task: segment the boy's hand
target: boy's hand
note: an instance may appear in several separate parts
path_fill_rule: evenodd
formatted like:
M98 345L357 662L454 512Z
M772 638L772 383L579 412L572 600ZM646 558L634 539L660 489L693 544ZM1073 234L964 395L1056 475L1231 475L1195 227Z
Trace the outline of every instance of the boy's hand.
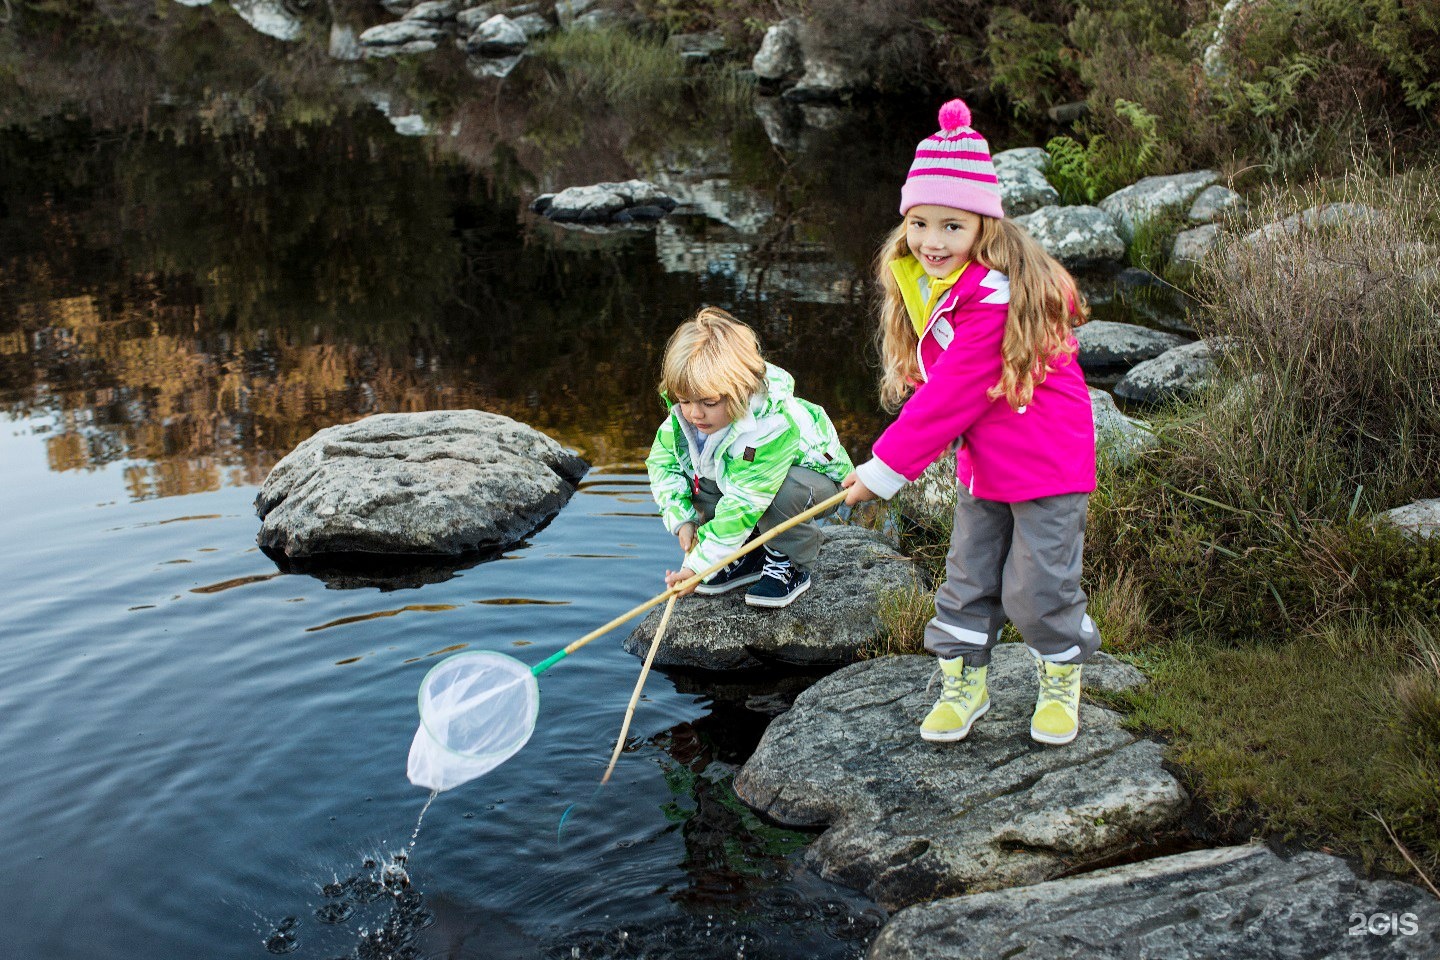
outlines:
M672 572L667 570L665 574L665 580L667 588L672 588L694 577L694 572L687 568L681 568L680 570ZM676 596L685 596L694 592L695 587L692 585L690 588L677 593Z
M853 470L841 482L841 487L849 491L845 500L845 505L853 506L859 503L875 499L876 495L867 487Z
M683 553L688 554L694 547L696 541L697 531L696 525L692 522L687 522L680 527L677 532L679 543Z

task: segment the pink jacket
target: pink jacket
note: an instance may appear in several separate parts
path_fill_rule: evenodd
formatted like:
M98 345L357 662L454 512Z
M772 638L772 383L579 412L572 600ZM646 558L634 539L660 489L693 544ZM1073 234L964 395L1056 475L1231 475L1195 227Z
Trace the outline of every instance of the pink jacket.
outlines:
M856 468L861 480L876 494L887 498L915 479L956 440L964 440L957 456L957 478L977 498L1013 503L1058 494L1089 492L1095 489L1095 444L1093 415L1088 389L1076 356L1064 357L1035 389L1032 402L1016 412L1003 397L991 401L986 392L999 381L1002 367L1001 347L1009 304L1009 280L1004 274L972 261L928 319L918 346L923 382L874 445L872 460Z

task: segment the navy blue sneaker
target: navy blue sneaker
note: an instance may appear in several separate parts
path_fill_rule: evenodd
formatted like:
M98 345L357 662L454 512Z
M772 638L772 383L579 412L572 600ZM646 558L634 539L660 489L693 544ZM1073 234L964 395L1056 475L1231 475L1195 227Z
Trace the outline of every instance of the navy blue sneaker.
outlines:
M766 545L762 575L757 583L746 593L745 600L748 605L773 608L786 606L810 588L810 575L791 561L787 555L772 551Z
M761 579L763 573L764 559L759 550L755 550L730 563L714 574L710 581L699 584L695 590L696 594L706 596L722 594L739 587L752 584Z

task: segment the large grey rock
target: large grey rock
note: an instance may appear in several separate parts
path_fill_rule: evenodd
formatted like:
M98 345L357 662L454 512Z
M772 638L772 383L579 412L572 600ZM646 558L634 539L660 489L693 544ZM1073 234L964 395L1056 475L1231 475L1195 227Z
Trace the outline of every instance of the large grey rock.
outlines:
M599 0L558 0L554 9L561 28L568 29L575 25L576 20L594 7Z
M443 27L425 20L403 20L395 22L382 24L366 29L359 37L359 44L366 48L380 48L408 46L418 43L428 43L432 45L446 35Z
M957 499L956 453L948 452L933 463L914 481L905 484L890 502L891 507L910 520L922 522L934 522L953 514Z
M741 670L761 667L775 661L807 665L833 665L853 662L860 648L879 634L878 604L886 591L910 588L922 579L914 563L898 554L893 545L875 532L857 527L828 525L818 559L811 567L812 587L787 607L772 610L746 606L742 588L715 597L690 597L677 602L654 662L659 665L711 670ZM623 649L640 657L648 652L663 611L656 609L626 638Z
M773 722L734 782L737 795L749 805L785 825L828 828L807 850L805 859L827 878L857 888L889 910L943 896L1038 882L1127 848L1140 838L1173 825L1188 806L1188 795L1162 764L1161 747L1123 730L1117 713L1082 702L1080 736L1068 747L1045 747L1030 740L1029 726L1038 688L1032 656L1017 643L998 646L989 672L992 707L962 743L938 744L922 741L916 730L937 694L925 690L936 664L932 657L902 656L864 661L839 670L800 695L791 709ZM1121 665L1102 654L1084 668L1087 686Z
M484 22L497 14L500 10L502 5L498 3L489 3L461 10L456 15L456 25L463 35L469 35Z
M1088 371L1133 366L1140 362L1151 359L1187 342L1186 338L1172 333L1167 333L1128 323L1098 320L1089 322L1076 329L1075 335L1079 345L1081 365Z
M230 4L239 16L258 32L281 40L290 41L297 40L303 31L303 23L278 0L230 0Z
M1043 207L1057 205L1060 200L1059 193L1049 182L1042 170L1025 163L1013 162L1003 166L998 164L996 168L1005 215L1013 217L1031 213Z
M1215 184L1205 188L1197 195L1188 212L1188 218L1192 223L1201 224L1212 223L1226 215L1243 209L1244 201L1238 193L1228 188Z
M1158 445L1159 439L1144 421L1123 414L1118 408L1112 396L1092 386L1089 390L1095 427L1097 460L1112 460L1122 466L1131 464L1139 454Z
M1031 213L1014 217L1015 221L1029 231L1048 252L1069 267L1081 267L1122 260L1125 254L1125 241L1121 239L1109 214L1100 208L1092 206L1051 206L1043 207Z
M1126 373L1114 387L1115 394L1125 399L1145 403L1155 403L1174 398L1182 399L1196 395L1212 381L1215 365L1215 346L1211 341L1203 340L1173 348L1152 359L1139 364Z
M1010 149L993 154L992 159L997 171L1008 169L1019 166L1028 167L1042 173L1046 171L1050 164L1050 156L1044 148L1038 147L1023 147Z
M1393 524L1414 538L1430 538L1440 536L1440 499L1429 499L1414 502L1390 510L1381 515L1384 520Z
M554 221L591 223L611 220L627 210L639 207L654 208L667 212L675 207L675 201L656 185L644 180L633 179L625 182L610 182L568 188L554 195L542 195L531 207Z
M300 444L272 469L254 503L263 522L257 539L262 547L294 558L334 554L402 554L458 556L478 549L517 542L554 514L567 502L587 467L583 461L540 432L505 416L470 410L375 415L353 423L324 428Z
M438 25L455 19L459 6L459 0L424 0L404 13L402 20L419 20L429 22Z
M517 54L525 48L529 40L524 30L504 14L497 14L479 25L465 42L465 49L471 53L489 57L502 57Z
M969 960L973 958L1107 958L1133 960L1348 960L1352 958L1430 958L1440 956L1440 902L1419 887L1397 881L1360 879L1340 858L1317 852L1301 852L1286 860L1260 844L1193 851L1014 889L963 896L911 907L891 917L870 948L867 960Z
M1109 195L1100 201L1099 206L1114 218L1117 231L1127 243L1133 239L1136 229L1142 224L1173 210L1186 210L1200 191L1214 183L1219 177L1214 170L1202 170L1176 175L1146 177Z
M1215 246L1219 238L1219 227L1215 224L1209 223L1180 232L1174 240L1169 263L1177 271L1184 275L1192 274Z
M1248 234L1241 240L1242 244L1254 244L1267 242L1283 237L1291 237L1303 232L1337 227L1356 220L1383 223L1387 217L1382 211L1364 204L1345 202L1338 202L1316 206L1280 220L1264 225Z
M784 98L793 102L814 101L830 102L847 100L856 92L867 87L869 78L863 66L840 62L822 53L806 50L804 54L804 72L796 84L782 94Z
M760 82L776 83L797 77L803 72L804 66L801 50L799 32L800 25L798 20L788 19L768 27L759 49L752 60L752 68Z

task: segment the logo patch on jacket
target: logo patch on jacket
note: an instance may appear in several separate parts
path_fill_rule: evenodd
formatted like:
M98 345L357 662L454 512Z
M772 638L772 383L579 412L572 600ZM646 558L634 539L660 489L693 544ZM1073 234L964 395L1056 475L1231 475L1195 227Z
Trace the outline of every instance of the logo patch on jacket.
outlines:
M743 460L753 463L756 455L756 448L747 446L744 449L742 456Z

